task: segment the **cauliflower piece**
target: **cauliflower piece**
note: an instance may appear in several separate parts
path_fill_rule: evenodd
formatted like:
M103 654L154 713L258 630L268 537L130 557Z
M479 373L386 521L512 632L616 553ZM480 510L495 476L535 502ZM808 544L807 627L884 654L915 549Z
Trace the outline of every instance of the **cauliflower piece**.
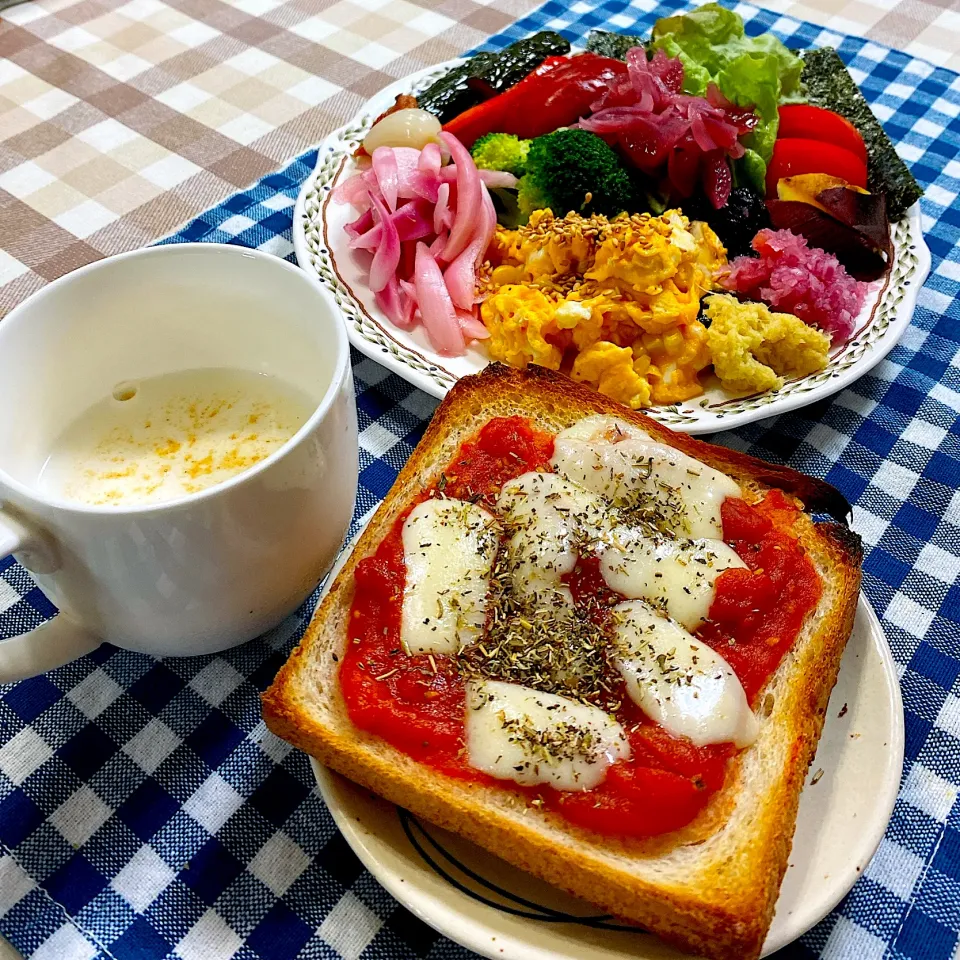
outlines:
M755 393L783 387L785 376L803 376L823 369L827 363L830 345L830 337L791 314L771 312L763 303L743 303L728 294L713 294L705 300L705 313L712 320L705 336L715 371L725 389L738 393Z
M563 349L546 339L547 334L555 331L554 317L559 301L550 298L538 287L522 284L506 284L496 289L481 305L481 319L490 333L487 345L491 358L521 369L531 362L552 369L559 369L562 358Z
M649 405L650 400L650 383L635 371L633 354L631 348L618 346L606 341L598 341L580 352L575 361L571 375L574 380L591 383L601 393L634 409Z

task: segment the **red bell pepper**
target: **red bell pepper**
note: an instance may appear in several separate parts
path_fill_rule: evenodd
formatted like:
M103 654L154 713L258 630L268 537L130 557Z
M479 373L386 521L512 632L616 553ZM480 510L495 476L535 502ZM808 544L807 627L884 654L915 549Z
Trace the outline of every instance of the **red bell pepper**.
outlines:
M454 135L468 148L482 135L492 132L512 133L524 139L533 138L576 123L605 90L627 77L627 65L620 61L590 53L583 53L572 57L550 56L529 75L504 92L467 110L444 125L444 129Z

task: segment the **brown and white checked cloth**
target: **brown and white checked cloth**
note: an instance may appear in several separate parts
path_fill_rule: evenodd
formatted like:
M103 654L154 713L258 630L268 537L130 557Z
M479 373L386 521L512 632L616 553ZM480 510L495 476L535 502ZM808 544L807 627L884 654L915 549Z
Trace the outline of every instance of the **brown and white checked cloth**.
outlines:
M36 0L9 8L0 20L0 317L49 280L98 258L149 243L308 148L357 110L366 98L396 78L460 53L535 7L534 0L160 0ZM960 67L960 15L953 0L774 0L767 6L850 33L862 34L947 66Z
M0 25L0 316L48 281L100 257L147 244L307 149L356 112L366 98L393 80L470 48L535 6L531 0L447 0L436 4L391 0L320 2L313 0L39 0L8 9Z

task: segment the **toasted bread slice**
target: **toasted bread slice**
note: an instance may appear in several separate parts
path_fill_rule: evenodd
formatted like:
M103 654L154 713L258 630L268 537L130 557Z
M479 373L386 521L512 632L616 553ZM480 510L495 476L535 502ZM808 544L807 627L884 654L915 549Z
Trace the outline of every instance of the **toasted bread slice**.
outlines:
M428 430L355 547L299 645L262 699L267 727L338 772L430 822L456 832L539 877L616 915L637 923L684 950L717 960L753 960L760 955L787 863L802 786L820 735L828 700L854 620L860 581L860 543L843 524L817 523L803 514L800 537L823 580L822 600L759 698L761 731L756 742L731 761L725 784L691 825L671 835L631 842L582 830L550 812L530 807L524 798L509 790L453 779L424 766L382 740L353 727L339 690L337 657L344 652L357 562L373 553L412 497L435 482L463 442L495 416L528 415L543 429L558 432L585 416L604 412L637 423L655 437L736 478L748 499L757 499L770 487L780 487L801 499L810 508L843 516L849 508L835 489L801 474L678 434L555 373L532 367L523 373L495 364L478 375L461 379L439 407Z

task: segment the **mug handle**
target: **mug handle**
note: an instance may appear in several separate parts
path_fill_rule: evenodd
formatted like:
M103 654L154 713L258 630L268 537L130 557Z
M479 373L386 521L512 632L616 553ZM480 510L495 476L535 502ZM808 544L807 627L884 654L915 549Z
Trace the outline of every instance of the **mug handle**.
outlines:
M62 665L96 649L102 640L60 612L55 617L36 628L23 634L0 641L0 683L8 683L32 677ZM41 573L53 572L58 565L55 549L43 536L33 534L18 519L0 509L0 558L15 553L20 554L25 568Z

